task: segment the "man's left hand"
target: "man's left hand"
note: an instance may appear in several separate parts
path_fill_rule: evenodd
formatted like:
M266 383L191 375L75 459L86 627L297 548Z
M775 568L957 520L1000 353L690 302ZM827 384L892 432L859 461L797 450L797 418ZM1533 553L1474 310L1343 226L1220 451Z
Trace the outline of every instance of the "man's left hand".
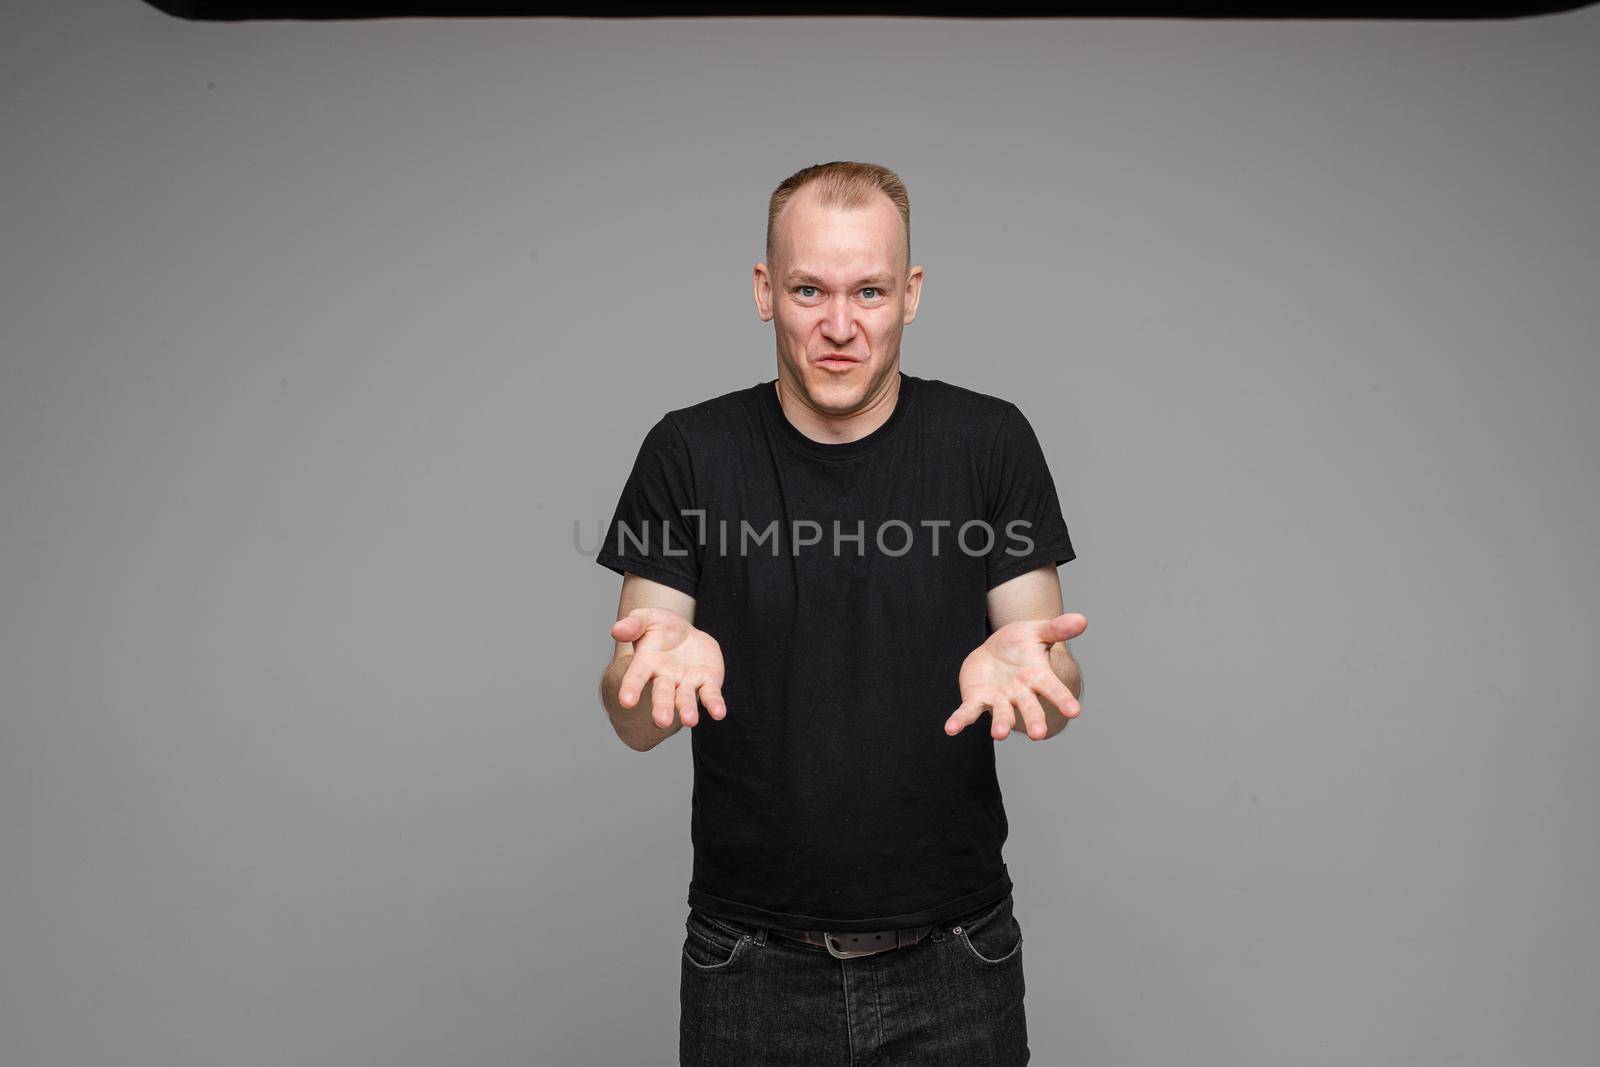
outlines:
M1028 735L1037 741L1046 737L1048 729L1041 696L1069 720L1080 713L1080 704L1050 664L1050 649L1054 644L1079 636L1087 627L1086 617L1077 613L1065 613L1050 619L1014 621L996 630L964 660L958 677L962 703L945 723L945 733L953 736L977 720L986 708L991 709L991 734L996 740L1008 737L1020 714Z

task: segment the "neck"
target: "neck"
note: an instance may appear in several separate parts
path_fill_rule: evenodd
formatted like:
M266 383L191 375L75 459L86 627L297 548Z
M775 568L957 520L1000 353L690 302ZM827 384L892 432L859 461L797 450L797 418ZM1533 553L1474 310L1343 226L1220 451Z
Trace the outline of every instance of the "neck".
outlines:
M780 406L789 422L805 436L820 443L829 444L849 443L868 435L888 421L898 403L900 388L900 372L897 364L877 389L868 393L858 407L848 412L833 412L819 409L809 401L803 392L789 383L781 371L775 385Z

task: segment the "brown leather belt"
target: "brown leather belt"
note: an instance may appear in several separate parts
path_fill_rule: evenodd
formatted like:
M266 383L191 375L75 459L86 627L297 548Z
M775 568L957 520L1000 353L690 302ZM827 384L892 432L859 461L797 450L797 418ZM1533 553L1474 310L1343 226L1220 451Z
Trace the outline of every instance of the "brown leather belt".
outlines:
M826 948L829 953L840 959L849 959L914 945L934 930L933 924L916 927L852 933L841 933L811 930L773 929L774 933L787 938Z

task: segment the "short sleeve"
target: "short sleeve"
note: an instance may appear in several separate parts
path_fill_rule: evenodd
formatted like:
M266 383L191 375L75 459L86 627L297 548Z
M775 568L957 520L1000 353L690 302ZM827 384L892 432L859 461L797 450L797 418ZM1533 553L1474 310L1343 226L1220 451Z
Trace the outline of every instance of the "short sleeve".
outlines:
M987 519L994 534L993 546L987 557L987 589L1047 564L1060 565L1076 557L1058 499L1056 489L1041 447L1032 426L1016 405L1008 401L994 440L988 466L985 492L988 509Z
M669 414L656 423L645 436L597 554L596 562L618 573L631 572L694 596L698 585L703 515L696 512L693 473L687 442Z

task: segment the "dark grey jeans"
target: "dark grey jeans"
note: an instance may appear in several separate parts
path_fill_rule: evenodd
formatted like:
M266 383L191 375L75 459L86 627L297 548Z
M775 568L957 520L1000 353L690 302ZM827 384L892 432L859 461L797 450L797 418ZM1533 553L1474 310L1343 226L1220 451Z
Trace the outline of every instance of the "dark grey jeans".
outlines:
M916 945L843 961L824 948L779 937L760 927L711 917L691 908L687 918L680 984L680 1064L684 1067L774 1067L785 1065L873 1067L1018 1067L1028 1062L1020 927L1010 897L939 927Z

